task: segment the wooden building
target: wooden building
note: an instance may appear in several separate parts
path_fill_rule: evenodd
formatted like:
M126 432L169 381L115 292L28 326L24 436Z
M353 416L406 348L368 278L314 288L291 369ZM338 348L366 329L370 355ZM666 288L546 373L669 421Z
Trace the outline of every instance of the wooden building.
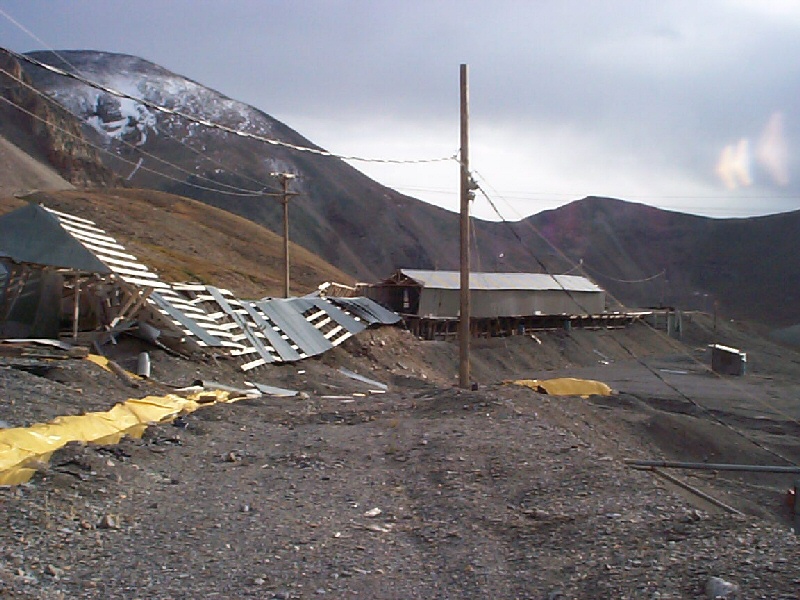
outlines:
M556 315L599 315L605 313L605 291L585 277L570 275L555 275L532 273L470 273L471 313L474 319L483 319ZM460 273L456 271L433 271L401 269L388 278L367 288L366 295L387 308L403 315L422 318L458 318L460 310Z

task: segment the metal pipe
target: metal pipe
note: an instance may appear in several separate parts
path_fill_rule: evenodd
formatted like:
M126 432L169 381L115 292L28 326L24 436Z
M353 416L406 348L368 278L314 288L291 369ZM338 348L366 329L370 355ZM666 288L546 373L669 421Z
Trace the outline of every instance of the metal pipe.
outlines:
M677 478L654 467L648 468L655 474L692 493L715 506L729 513L743 516L744 513L695 487Z
M151 369L151 364L150 357L148 352L142 352L138 355L137 370L137 374L141 377L146 379L150 377Z
M749 465L741 464L725 464L682 462L649 460L633 460L625 459L625 464L637 467L654 467L705 470L728 471L764 472L779 473L800 473L800 466Z

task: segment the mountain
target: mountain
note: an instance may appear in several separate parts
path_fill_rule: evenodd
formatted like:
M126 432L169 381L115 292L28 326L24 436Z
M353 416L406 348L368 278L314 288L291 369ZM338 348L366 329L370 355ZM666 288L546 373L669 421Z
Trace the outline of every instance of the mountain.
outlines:
M111 170L102 165L98 151L84 138L81 123L71 114L58 104L50 101L37 91L17 60L0 48L0 96L4 101L0 103L0 136L3 140L4 154L8 161L4 163L3 188L22 187L45 187L49 189L62 189L71 185L88 186L107 186L115 183L116 177ZM46 169L39 168L37 173L25 179L10 165L24 163L30 163L30 159L45 165Z
M95 130L93 141L106 149L102 160L133 187L152 188L201 200L279 231L282 227L280 203L271 197L235 195L244 190L278 189L273 172L290 172L298 175L291 188L301 194L290 201L290 238L349 273L369 281L386 275L397 267L412 265L424 268L457 267L458 219L454 214L382 186L337 158L315 155L265 143L199 125L110 94L26 63L25 72L38 87ZM102 52L68 51L30 53L33 58L79 74L103 85L172 109L236 129L299 146L317 148L311 141L265 113L140 58Z
M340 160L267 144L199 125L98 90L25 63L25 77L81 119L84 135L104 151L97 154L128 186L151 188L192 197L278 231L282 228L280 203L268 197L242 197L220 191L259 190L267 183L278 187L270 172L291 172L298 175L291 188L301 194L290 201L291 239L355 278L372 281L387 275L396 268L458 269L458 215L383 187ZM631 307L668 305L711 312L717 307L722 316L787 326L800 321L795 305L800 292L795 246L800 224L800 212L746 219L713 219L672 212L610 198L589 197L513 223L473 221L472 269L476 271L539 271L583 273L607 289L620 303ZM139 58L101 52L73 51L32 54L36 59L74 71L114 89L215 123L300 146L317 148L311 141L263 112ZM100 178L85 173L84 180L96 186ZM63 165L58 170L71 180Z
M759 217L732 219L715 219L667 211L640 204L606 198L590 197L528 218L513 225L525 240L537 236L531 230L538 230L574 263L582 261L587 275L631 306L649 306L662 304L713 312L716 302L722 314L732 317L786 325L798 322L800 315L797 307L800 296L800 262L797 250L797 241L800 230L800 211Z

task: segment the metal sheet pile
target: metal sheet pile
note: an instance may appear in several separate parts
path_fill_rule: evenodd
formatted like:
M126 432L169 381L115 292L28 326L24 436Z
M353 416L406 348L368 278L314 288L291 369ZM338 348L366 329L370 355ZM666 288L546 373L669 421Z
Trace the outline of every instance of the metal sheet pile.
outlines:
M247 371L272 363L297 361L326 352L372 325L397 323L401 317L366 298L329 298L318 296L283 299L267 298L256 301L237 299L230 291L198 283L165 283L94 222L57 211L46 209L57 218L63 228L79 241L112 271L111 277L125 292L128 298L111 322L112 327L123 321L144 321L194 350L216 348L241 360L241 369Z

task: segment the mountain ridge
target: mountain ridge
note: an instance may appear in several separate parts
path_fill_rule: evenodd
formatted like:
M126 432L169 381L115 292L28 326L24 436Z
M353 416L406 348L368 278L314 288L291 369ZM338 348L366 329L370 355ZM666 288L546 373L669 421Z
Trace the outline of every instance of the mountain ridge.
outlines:
M800 295L800 267L793 261L795 232L800 230L800 213L793 211L770 216L732 219L718 219L665 210L623 200L591 196L514 222L473 221L472 262L473 271L537 271L586 274L627 306L672 306L718 312L734 317L788 325L798 321L793 304ZM280 203L268 198L243 198L202 190L201 182L253 189L254 182L266 182L273 168L296 173L296 196L290 202L290 238L359 280L374 281L401 267L428 269L458 269L459 215L384 187L337 158L312 155L170 121L159 121L131 106L123 106L94 91L91 102L72 97L73 107L84 108L83 120L100 119L88 134L117 156L153 164L150 154L178 164L183 171L173 170L165 181L141 168L131 177L130 164L105 156L109 168L132 180L127 183L192 197L278 231L281 226ZM246 106L145 60L128 57L152 92L165 101L167 88L188 84L222 108ZM300 134L258 108L233 111L258 131L267 131L286 142L317 148ZM113 70L124 55L79 51L66 53L70 62ZM25 72L44 92L69 105L69 89L58 86L58 77L44 78L28 65ZM107 124L116 137L98 137L98 122ZM154 69L172 82L161 89L150 71ZM174 141L181 134L189 148ZM127 134L130 145L119 143ZM219 163L235 168L218 169Z

